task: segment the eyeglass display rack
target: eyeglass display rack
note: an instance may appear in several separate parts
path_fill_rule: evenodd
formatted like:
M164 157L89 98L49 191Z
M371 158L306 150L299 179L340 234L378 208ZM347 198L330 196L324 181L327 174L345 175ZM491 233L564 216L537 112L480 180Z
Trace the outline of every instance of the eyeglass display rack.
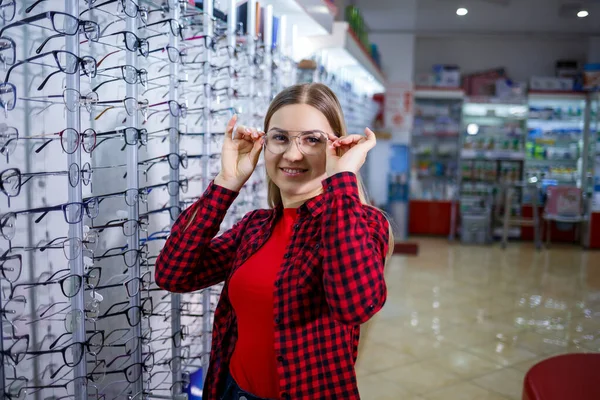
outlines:
M415 102L415 109L413 127L411 138L412 159L409 216L409 234L442 235L446 236L450 234L452 200L456 197L456 172L457 172L464 92L459 88L435 88L417 87L414 92Z
M18 3L14 18L0 25L5 42L0 54L5 74L0 89L0 148L4 202L0 207L2 237L0 285L1 335L0 384L3 398L14 399L70 396L75 399L184 399L190 379L206 374L214 309L221 290L217 287L190 294L167 293L153 283L153 263L180 211L199 197L181 195L190 192L200 195L218 171L223 129L234 109L242 123L259 127L274 91L293 77L294 64L271 40L272 35L255 36L256 15L250 11L247 22L249 35L238 35L235 0L228 2L228 22L213 18L213 1L204 1L202 11L178 0L144 1L120 0L107 4L66 0L59 9L54 1ZM221 227L225 231L249 210L264 206L266 192L262 166L242 190ZM12 28L9 24L34 16L38 17ZM33 59L40 44L42 57Z
M469 243L490 243L495 233L499 236L498 219L499 207L502 201L501 186L519 182L523 179L525 155L526 124L528 109L525 99L518 99L508 102L492 98L466 98L463 107L460 141L460 154L457 177L458 187L457 201L459 207L452 207L451 239L459 232L461 241ZM510 205L512 215L520 215L521 196L516 195L517 201ZM521 229L512 229L509 233L509 237L518 237Z

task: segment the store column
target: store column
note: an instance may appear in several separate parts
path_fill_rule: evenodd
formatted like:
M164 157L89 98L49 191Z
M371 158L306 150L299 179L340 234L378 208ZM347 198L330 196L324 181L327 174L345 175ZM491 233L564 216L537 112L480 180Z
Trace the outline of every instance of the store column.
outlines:
M392 217L396 242L406 241L408 229L408 216L410 169L410 132L412 128L413 110L413 83L415 35L408 33L379 32L371 28L370 39L377 45L382 58L383 71L386 77L386 87L384 116L385 124L382 131L391 133L391 140L379 139L376 147L369 154L367 183L369 193L376 205L385 205ZM404 32L413 30L416 19L416 1L406 1L404 13L412 14L412 18L404 16L402 20L413 26L399 26L398 29Z

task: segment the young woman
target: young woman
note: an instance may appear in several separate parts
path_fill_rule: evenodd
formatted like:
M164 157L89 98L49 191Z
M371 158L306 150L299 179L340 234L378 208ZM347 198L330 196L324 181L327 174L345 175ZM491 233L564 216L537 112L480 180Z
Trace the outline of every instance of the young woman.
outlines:
M354 366L357 355L360 326L381 309L386 299L384 268L393 243L388 222L381 212L365 203L358 172L376 141L374 133L367 128L364 135L347 135L339 102L333 92L323 84L303 84L287 88L272 101L265 118L264 132L238 126L234 135L235 115L228 124L222 151L221 171L198 201L181 214L156 262L155 277L158 286L172 292L192 292L225 281L215 314L210 363L203 394L206 400L301 399L359 399ZM230 205L254 170L263 149L268 179L268 197L271 209L254 210L221 236L215 237Z

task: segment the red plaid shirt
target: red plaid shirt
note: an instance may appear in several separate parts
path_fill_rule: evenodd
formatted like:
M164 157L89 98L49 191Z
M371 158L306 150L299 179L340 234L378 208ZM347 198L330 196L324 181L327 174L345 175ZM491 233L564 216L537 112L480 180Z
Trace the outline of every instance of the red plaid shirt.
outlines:
M359 399L354 366L357 354L360 325L370 319L385 303L387 291L384 279L384 268L389 236L387 219L377 210L360 203L356 176L349 172L342 172L323 180L323 194L308 201L298 209L298 220L275 283L273 318L275 326L275 346L282 399ZM211 183L201 198L181 214L156 262L155 279L159 286L171 292L191 292L226 281L215 313L210 364L204 390L205 400L216 400L222 391L237 337L236 317L228 298L228 284L233 272L267 241L283 208L255 210L249 213L231 229L216 238L221 223L238 193ZM190 217L196 212L195 220L187 227Z

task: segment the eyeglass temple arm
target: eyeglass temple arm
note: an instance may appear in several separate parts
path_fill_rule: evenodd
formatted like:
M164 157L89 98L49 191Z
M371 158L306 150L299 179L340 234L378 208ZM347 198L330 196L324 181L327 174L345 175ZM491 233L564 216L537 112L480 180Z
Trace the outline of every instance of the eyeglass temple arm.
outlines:
M109 0L103 3L91 6L86 9L79 14L80 18L84 13L89 12L94 9L99 8L105 5L115 2L119 0ZM43 1L45 0L41 0L39 1Z
M36 6L43 2L48 1L46 0L38 0L33 3L33 4L26 8L25 13L27 14L31 12Z
M32 22L34 22L45 18L49 18L50 14L50 12L46 12L39 14L17 21L14 22L0 29L0 36L2 36L5 31L11 28L17 27L22 25L26 25Z
M50 51L52 52L48 52L23 60L22 60L12 65L8 70L5 76L5 80L3 81L8 82L9 80L10 74L16 67L26 63L29 63L33 61L51 54L53 54L57 51ZM0 35L1 37L1 32Z
M57 33L57 34L47 37L35 51L36 54L40 54L42 50L49 41L54 38L64 37L65 35L61 33Z
M112 139L112 137L108 137L110 138L105 138L98 142L94 148L98 148L98 146L104 142L105 142ZM100 115L102 115L101 113Z
M108 80L101 83L92 89L93 92L96 92L99 88L105 84L118 81L121 79L119 78L113 78L115 79Z

